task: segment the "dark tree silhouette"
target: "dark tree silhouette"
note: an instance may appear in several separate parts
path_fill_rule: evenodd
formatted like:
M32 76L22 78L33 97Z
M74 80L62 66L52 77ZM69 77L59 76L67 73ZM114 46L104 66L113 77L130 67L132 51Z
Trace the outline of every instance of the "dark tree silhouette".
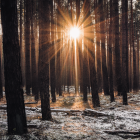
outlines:
M113 17L112 10L113 12L112 0L110 0L110 18L109 33L109 82L110 96L110 100L112 103L115 99L114 100L114 95L113 80L113 73L112 58L112 41L113 27Z
M99 107L100 105L99 97L98 92L97 77L97 75L95 65L95 44L93 40L94 39L90 40L89 41L89 61L90 75L90 82L92 95L92 99L93 107ZM94 2L94 10L96 10L96 6ZM92 23L90 20L90 25L92 25ZM89 11L89 15L90 17L90 13ZM94 35L93 38L95 37ZM95 27L94 25L93 27Z
M119 17L118 4L118 0L113 0L113 11L114 15L113 16L114 32L114 40L115 56L115 67L116 85L118 93L118 95L121 95L122 91L122 87L121 74L121 66L120 57L120 53L119 38Z
M4 64L5 84L5 90L7 103L7 107L8 127L8 133L11 134L22 134L27 132L27 128L26 119L24 102L23 95L23 89L21 88L22 84L22 77L20 63L20 49L18 37L18 31L17 12L17 0L2 0L1 3L2 20L3 38L3 42L4 60Z
M132 39L132 43L131 41L132 44L131 44L133 48L133 90L136 91L137 89L137 81L136 68L136 50L134 42L134 33L133 20L133 4L132 0L131 1L131 33L132 37L131 35Z
M50 65L50 71L51 85L51 90L52 102L55 102L56 101L55 90L55 47L53 39L54 41L54 26L53 22L54 24L53 15L53 2L52 0L50 4L51 10L51 54L50 58L51 56Z
M36 31L37 30L36 27L37 29L36 22L36 0L31 0L31 5L32 3L31 8L31 63L32 77L31 75L32 81L31 79L32 83L32 93L35 97L36 102L39 98L38 90L37 77L37 69L36 54L36 48L35 50L36 43L35 45L36 41L35 43Z
M50 36L49 27L50 29L49 25L50 21L49 23L49 2L45 0L39 0L39 89L41 98L41 102L42 118L44 120L50 120L52 119L50 107L50 103L49 86L49 53L49 34Z
M57 74L57 78L56 76L57 80L57 91L59 94L59 96L62 96L61 85L61 74L60 59L61 51L60 50L61 44L60 46L61 42L61 39L62 41L61 36L61 26L59 25L61 25L60 21L62 20L60 11L61 7L61 0L56 0L58 1L58 5L57 18L57 30L58 38L57 51L58 51L57 54L57 72L56 70Z
M139 70L139 23L138 16L136 16L137 27L136 31L137 39L137 60L136 58L137 62L136 66L138 67L136 67L137 69L137 92L139 89L139 73L140 75Z
M96 22L95 20L96 24L96 40L97 42L96 47L96 51L97 55L96 53L97 59L97 76L98 80L97 78L98 82L98 92L102 92L102 80L101 65L101 55L100 42L101 38L100 40L101 36L100 33L100 15L103 13L100 12L100 8L102 0L99 0L97 3L97 0L96 1L96 12L97 10L95 18Z
M127 83L128 77L127 79L128 75L128 14L127 16L128 8L128 0L122 0L122 76L123 76L122 78L123 88L122 92L123 96L123 104L126 105L127 105Z
M0 36L0 99L3 98L3 92L2 79L2 36Z
M101 42L101 47L102 61L102 69L103 81L103 85L104 93L105 95L109 95L109 88L108 79L108 75L106 63L106 55L105 40L106 35L105 32L105 12L104 8L105 10L104 6L105 8L104 1L105 0L102 0L100 7L100 13L101 11L100 18L100 28Z
M83 70L83 76L82 74L83 78L83 100L86 101L87 101L87 92L88 78L87 79L88 75L88 61L87 52L87 48L88 42L86 38L84 38L84 44L83 59L83 68L82 66ZM89 5L89 2L87 0L83 0L84 4L83 5L83 28L84 26L83 31L84 29L84 33L85 35L85 30L84 27L85 29L86 24L84 24L87 19L89 15L89 7L88 9Z
M25 65L26 81L26 94L28 95L30 94L31 82L31 74L30 69L31 71L30 64L30 52L31 48L30 35L30 26L31 10L31 0L25 0L25 10L26 8L25 16L26 20L25 18Z

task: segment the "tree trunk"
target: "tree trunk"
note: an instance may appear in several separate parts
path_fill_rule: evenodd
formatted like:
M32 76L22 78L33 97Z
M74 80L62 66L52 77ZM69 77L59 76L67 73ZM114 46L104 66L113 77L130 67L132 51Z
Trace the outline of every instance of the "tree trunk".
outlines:
M57 74L57 90L59 91L57 91L59 94L59 96L62 96L61 85L61 71L60 64L61 58L60 60L61 50L60 52L61 48L61 42L62 44L61 40L62 42L61 37L61 29L60 22L61 18L59 17L61 17L60 12L61 4L60 0L58 0L58 6L57 21L57 32L58 36L57 51L57 72L56 70Z
M31 12L31 0L25 0L26 11L25 15L26 17L25 21L26 19L25 26L25 63L26 79L26 94L29 95L30 93L31 83L31 79L30 64L30 50L31 46L30 39L30 20L31 16L30 18Z
M35 97L36 102L39 98L38 90L37 79L37 68L36 64L37 65L36 61L36 57L35 42L35 36L36 30L37 30L35 26L36 24L35 18L36 2L37 1L33 0L30 2L32 3L31 14L31 61L32 69L31 67L32 73L32 93Z
M133 5L132 0L131 1L131 31L132 37L131 35L132 39L132 43L131 41L133 49L133 90L136 91L137 89L137 81L136 68L136 49L134 43L134 34L133 21Z
M113 15L112 12L113 8L112 4L112 0L110 0L110 19L109 34L109 81L110 87L109 85L110 93L110 100L111 102L115 101L114 96L113 80L113 73L112 58L112 52L113 54L112 49L112 41L113 27L113 18L112 20Z
M24 65L24 61L25 57L24 56L24 52L23 39L23 27L22 29L23 23L23 19L22 21L23 14L22 9L23 11L23 0L20 0L20 45L21 51L20 49L21 59L21 63L22 77L23 77L22 80L23 80L22 83L23 85L21 86L25 86L25 78L24 80L25 76L25 72L24 67L25 69Z
M76 0L76 25L78 25L78 21L80 16L80 0Z
M88 39L84 38L84 43L83 58L83 76L82 74L83 78L83 100L86 101L87 101L87 84L88 80L87 82L88 71L87 64L88 66L87 61L88 63L87 56L87 40ZM84 28L85 28L84 22L86 21L87 15L87 11L88 13L87 7L88 7L90 6L86 4L88 4L86 0L82 1L84 2L83 7L83 14L84 12L83 17L83 25L84 35L85 37L85 32Z
M136 64L137 68L137 90L139 90L139 25L138 16L137 18L137 66Z
M51 54L50 58L51 56L50 65L50 71L51 85L51 90L52 102L56 102L55 89L55 53L54 38L54 27L53 12L53 0L51 2Z
M0 36L0 99L3 98L3 92L2 79L2 36Z
M42 117L43 120L51 120L52 118L50 108L50 103L49 86L49 57L48 59L49 53L49 34L50 36L49 27L49 2L45 0L39 0L39 87L41 99L41 103Z
M127 79L128 75L128 42L127 44L128 40L128 16L127 18L128 14L127 16L128 8L128 0L122 0L122 78L123 88L122 92L123 98L123 104L126 105L127 105L127 83L128 77Z
M100 10L101 0L99 0L97 4L97 0L96 3L97 7L96 5L97 10L96 8L97 11L95 21L96 19L96 27L97 25L96 29L97 27L96 32L96 42L97 42L96 47L96 51L97 55L96 53L97 59L97 76L98 80L97 78L98 82L98 92L102 92L102 81L101 66L101 51L100 46L101 48L100 43L101 36L100 33L100 13L101 15Z
M100 29L101 41L101 47L102 61L102 65L103 77L103 81L104 95L109 95L109 88L108 79L108 75L106 63L106 54L105 39L105 35L106 37L105 30L105 14L103 14L104 12L104 8L103 10L104 6L104 0L102 0L100 7L101 11L100 18L100 23L101 21L100 25Z
M18 32L17 13L17 2L16 0L10 1L12 0L2 0L2 19L3 39L3 43L4 59L4 63L5 85L5 89L7 104L7 108L8 128L8 133L11 134L22 134L27 132L26 116L25 111L24 101L23 94L23 89L21 88L22 84L22 77L20 63L20 49L18 37Z
M118 5L118 0L113 0L114 16L113 15L114 27L114 34L115 38L114 42L115 54L115 67L116 81L116 85L118 93L118 95L121 95L122 89L121 73L121 68L120 57L120 53L119 38L119 20Z

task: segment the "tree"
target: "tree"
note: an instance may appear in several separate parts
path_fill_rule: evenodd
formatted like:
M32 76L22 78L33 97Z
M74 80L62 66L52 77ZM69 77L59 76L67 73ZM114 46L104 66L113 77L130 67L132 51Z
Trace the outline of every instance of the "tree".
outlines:
M51 54L52 54L50 62L50 71L51 85L51 90L52 102L55 102L56 101L55 90L55 51L54 40L53 42L54 38L54 26L53 22L54 24L53 19L53 2L52 0L50 5L51 9Z
M41 102L42 118L44 120L50 120L52 119L50 107L50 103L49 86L49 50L49 34L50 36L49 27L49 11L50 13L49 6L49 2L45 0L39 0L39 89L41 98Z
M3 42L4 60L4 64L5 84L5 89L7 104L7 108L8 128L8 133L11 134L22 134L27 132L26 116L25 111L24 100L23 95L22 83L22 77L20 63L20 49L18 37L18 31L17 12L17 0L12 0L14 1L8 0L2 0L1 3L2 4L1 8L2 20L3 38Z
M61 0L57 0L58 2L58 6L57 21L57 29L58 39L57 44L58 42L57 47L57 52L58 50L57 55L57 78L56 76L57 82L57 91L59 94L59 96L62 96L61 85L61 69L60 64L61 58L60 60L61 53L60 49L61 47L60 43L61 45L61 39L62 41L61 36L61 27L60 23L61 19L61 15L60 11L61 5Z
M105 40L105 35L106 37L105 30L105 14L102 13L105 13L104 8L104 0L102 0L100 7L100 13L101 11L100 16L100 31L101 35L100 33L101 39L101 47L102 61L102 67L103 79L103 83L104 93L105 95L109 95L109 88L108 79L108 75L106 63L106 55Z
M112 16L113 18L112 9L113 11L112 4L112 0L110 0L110 18L109 33L109 82L110 96L110 100L112 103L115 99L114 100L114 95L113 80L113 74L112 59L112 41L113 27L113 21Z
M139 90L139 23L138 16L136 16L137 20L136 18L137 26L136 32L138 33L136 33L137 37L137 60L136 58L137 62L137 65L136 63L137 69L137 90ZM138 8L138 5L137 6ZM136 10L137 10L137 9L136 8ZM137 14L138 14L138 13L137 12Z
M115 40L114 40L115 56L115 66L116 86L118 93L118 95L121 95L122 89L121 73L121 69L120 56L120 52L119 37L119 17L118 4L118 0L113 0L113 12L114 10L113 15L114 13L113 18L114 32L114 36Z
M89 13L89 9L86 7L89 7L89 2L87 0L83 0L84 4L83 5L83 23L84 37L84 44L83 59L83 68L82 66L83 70L82 72L83 76L82 74L83 80L83 100L86 101L87 101L87 87L88 79L87 81L88 71L88 67L87 69L88 64L87 49L88 42L85 36L85 29L84 29L86 25L86 22L85 21L87 20Z
M122 67L123 65L122 70L122 74L123 78L122 79L123 87L122 91L123 99L123 104L126 105L127 105L127 88L128 72L128 14L127 16L128 8L128 0L122 0Z
M35 16L36 18L36 12L35 14L36 10L36 2L37 1L33 0L30 2L32 3L31 8L31 63L32 77L31 75L32 79L32 93L35 97L36 102L39 98L38 90L37 79L37 69L36 56L36 52L35 45L36 47L35 40L35 36L37 28L36 24L36 20Z
M31 0L25 0L25 10L26 8L25 16L26 20L25 18L25 65L26 81L26 94L28 95L30 94L31 82L31 75L30 68L31 70L30 63L30 51L31 47L30 36L31 38L30 33L30 26L31 10Z
M24 80L25 77L25 73L24 75L25 72L24 67L25 69L24 64L24 58L25 60L24 52L23 39L23 11L22 13L23 9L23 0L20 0L20 47L21 51L20 49L21 57L21 62L22 76L22 81L23 79L22 83L24 87L25 85L25 78Z
M134 42L134 33L133 20L133 4L132 0L131 1L131 33L132 37L131 35L132 39L132 43L131 41L132 44L131 44L133 48L133 90L136 91L137 89L137 81L136 68L136 50Z
M98 92L97 77L97 75L95 65L95 53L96 55L95 50L95 44L93 40L95 36L96 35L94 35L92 40L88 41L90 42L89 45L89 51L88 49L89 53L89 61L90 75L90 82L92 95L92 99L93 107L99 107L100 105L99 97ZM96 9L96 7L95 2L94 4L94 13ZM92 23L90 20L90 24L92 25ZM93 27L95 27L94 25Z
M101 65L101 55L100 42L101 38L100 31L100 15L101 17L100 7L102 0L99 0L97 3L97 0L96 1L96 12L97 10L95 17L96 22L95 20L96 24L96 43L97 41L96 46L96 51L97 55L96 53L97 59L97 74L98 88L98 92L102 92L102 80Z
M3 88L2 83L2 36L0 36L0 99L3 98L3 93L2 86Z

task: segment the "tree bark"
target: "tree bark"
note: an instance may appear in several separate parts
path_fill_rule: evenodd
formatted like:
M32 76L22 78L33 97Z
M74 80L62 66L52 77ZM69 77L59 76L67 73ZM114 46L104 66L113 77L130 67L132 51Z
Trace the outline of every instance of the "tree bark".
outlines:
M61 95L62 97L61 84L61 72L60 61L62 60L60 58L61 54L61 50L60 52L61 48L61 42L62 44L61 40L62 42L61 35L61 28L60 23L61 17L60 12L61 4L61 0L58 0L58 6L57 21L57 30L58 38L57 42L58 40L57 47L57 72L56 70L57 74L57 91L60 97Z
M118 8L118 0L113 0L114 16L113 14L114 18L113 16L114 32L115 41L114 39L115 56L115 67L116 81L116 85L118 93L118 95L121 95L122 91L122 85L121 72L121 68L120 57L120 53L119 38L119 15L118 11L119 13Z
M38 90L37 79L37 69L36 56L35 41L35 37L36 29L37 31L35 24L36 26L35 15L36 6L36 2L37 1L33 0L30 2L32 3L31 10L31 62L32 78L32 93L35 97L36 102L39 98Z
M0 99L3 98L3 92L2 79L2 36L0 36Z
M53 54L49 57L51 57L50 64L50 70L51 84L51 90L52 102L56 102L55 89L55 53L54 38L54 27L53 12L53 0L51 2L51 6L50 4L51 8L51 54Z
M132 0L131 1L131 31L132 37L131 35L132 39L132 43L131 41L133 49L133 90L136 91L137 89L137 81L136 68L136 50L134 42L134 33L133 20L133 4Z
M106 13L104 11L104 0L102 0L100 7L101 10L100 19L101 24L100 22L100 28L101 42L101 47L102 61L102 67L103 77L103 81L104 95L109 95L109 88L108 79L108 75L106 63L106 54L105 39L105 35L106 37L105 30L105 14L102 13Z
M112 58L112 52L113 54L112 49L112 41L113 27L113 18L112 20L113 16L112 11L113 9L112 4L112 0L110 0L110 18L109 33L109 83L110 87L109 85L110 93L110 100L111 102L115 101L114 96L113 80L113 73Z
M30 39L30 20L31 16L30 18L31 12L31 0L25 0L26 13L25 14L26 19L24 20L26 20L25 23L25 65L26 81L26 94L28 95L30 94L31 82L31 73L30 69L31 71L30 64L30 50L31 46Z
M50 36L49 27L50 29L49 24L49 2L45 0L39 0L39 87L41 99L41 103L42 117L43 120L51 120L52 118L50 108L50 103L49 86L49 53L49 34Z
M12 0L2 0L2 20L3 38L3 42L4 60L4 64L5 84L5 89L7 104L7 108L8 128L8 133L11 134L22 134L27 132L26 116L25 111L24 100L23 96L22 81L22 77L20 63L20 49L18 37L18 31L17 12L17 2L16 0L10 1Z
M122 92L123 98L123 104L125 105L129 104L127 102L127 88L128 72L128 42L127 44L128 40L128 16L127 18L128 14L127 16L128 8L128 0L122 0L122 78L123 88Z
M96 43L97 41L96 47L96 51L97 55L96 53L97 59L97 74L98 88L98 92L102 92L102 80L101 65L101 51L100 46L101 48L100 43L101 38L100 31L100 14L101 14L100 10L101 0L98 1L98 4L97 1L97 0L96 1L96 9L97 11L95 21L96 19L96 27L97 25L96 30Z

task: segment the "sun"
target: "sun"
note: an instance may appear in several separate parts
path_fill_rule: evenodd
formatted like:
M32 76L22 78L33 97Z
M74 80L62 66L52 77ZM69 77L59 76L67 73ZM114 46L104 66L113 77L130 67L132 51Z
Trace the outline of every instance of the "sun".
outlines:
M70 37L74 38L72 39L77 39L79 37L80 33L80 31L78 27L72 27L70 30Z

